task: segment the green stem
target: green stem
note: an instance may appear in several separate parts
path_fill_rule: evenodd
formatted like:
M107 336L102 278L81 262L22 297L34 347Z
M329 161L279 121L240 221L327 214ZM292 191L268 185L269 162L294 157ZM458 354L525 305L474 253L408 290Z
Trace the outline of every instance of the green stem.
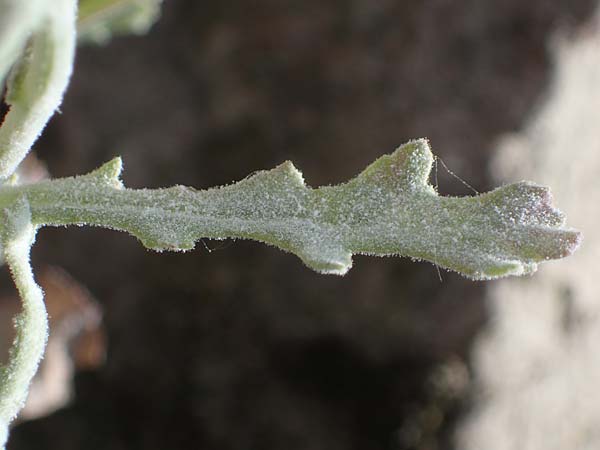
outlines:
M0 448L4 449L10 423L17 415L25 403L29 387L44 353L48 332L48 323L42 290L35 282L29 260L29 252L35 236L36 229L30 221L29 207L24 199L20 199L9 208L4 210L4 218L2 242L5 256L22 301L22 312L15 318L16 337L10 352L8 364L0 368Z

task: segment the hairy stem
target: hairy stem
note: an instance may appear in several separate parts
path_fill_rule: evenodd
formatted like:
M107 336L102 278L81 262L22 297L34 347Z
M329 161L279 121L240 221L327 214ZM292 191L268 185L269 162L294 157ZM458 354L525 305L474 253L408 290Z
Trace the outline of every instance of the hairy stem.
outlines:
M28 205L25 199L21 198L3 212L2 242L5 256L22 301L22 312L15 318L16 338L10 351L8 363L0 368L0 448L4 449L10 423L17 415L24 405L30 384L44 353L48 332L48 321L42 291L35 282L30 265L29 254L35 235L36 229L32 223Z

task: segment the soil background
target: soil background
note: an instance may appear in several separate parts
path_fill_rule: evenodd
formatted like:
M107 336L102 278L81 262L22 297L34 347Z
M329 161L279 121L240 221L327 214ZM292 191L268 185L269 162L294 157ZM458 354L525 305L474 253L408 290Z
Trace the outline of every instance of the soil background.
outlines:
M254 242L202 242L189 254L154 254L126 235L95 228L42 229L33 253L34 265L55 264L86 285L102 305L108 338L107 362L98 370L78 373L72 404L48 417L21 424L12 431L9 450L31 449L386 450L451 450L455 422L468 407L468 358L471 341L485 323L484 285L442 271L440 281L434 265L395 258L355 257L355 266L345 278L314 274L295 257ZM430 0L422 1L322 0L220 1L166 0L162 18L147 36L117 38L104 47L80 47L71 86L62 107L35 148L54 177L87 172L116 155L124 156L124 183L130 187L164 187L179 183L201 188L228 183L291 159L312 186L338 183L355 175L371 161L412 138L426 137L449 168L481 192L491 187L487 164L498 135L519 129L542 96L550 74L548 43L554 32L570 33L589 18L596 3L590 0ZM466 386L453 393L434 381L444 366L466 372ZM436 178L441 194L471 195L465 187L440 167Z

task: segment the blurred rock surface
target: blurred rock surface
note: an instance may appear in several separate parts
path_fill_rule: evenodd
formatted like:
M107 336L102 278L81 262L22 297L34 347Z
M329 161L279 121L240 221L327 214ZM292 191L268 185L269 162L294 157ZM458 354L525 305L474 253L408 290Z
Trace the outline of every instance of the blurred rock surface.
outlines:
M493 166L500 179L508 182L530 177L552 187L556 202L569 218L569 222L584 233L584 243L575 255L559 263L546 264L532 279L507 280L494 284L489 293L492 315L489 328L477 343L474 361L477 378L476 408L461 430L459 448L467 450L559 450L566 449L589 450L600 448L600 395L597 390L600 377L600 360L597 347L600 340L600 297L597 286L600 255L600 181L600 131L598 127L598 112L600 108L600 15L597 14L575 37L556 40L554 50L555 66L548 95L522 132L503 137Z

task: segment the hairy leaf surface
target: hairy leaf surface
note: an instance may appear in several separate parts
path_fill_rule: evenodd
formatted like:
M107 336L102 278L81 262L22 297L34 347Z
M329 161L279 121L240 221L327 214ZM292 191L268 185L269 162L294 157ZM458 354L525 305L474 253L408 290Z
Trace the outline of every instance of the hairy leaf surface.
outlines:
M5 188L8 196L26 195L31 207L33 224L42 225L88 224L126 231L137 237L146 247L156 250L190 250L200 238L240 238L257 240L296 254L307 266L321 273L344 274L351 268L353 254L384 256L400 255L429 261L474 279L487 279L534 272L539 262L563 257L572 253L580 243L581 233L564 227L565 216L551 206L551 195L547 188L528 182L512 184L475 197L441 197L428 182L433 158L427 140L410 141L391 154L379 158L355 178L344 184L313 189L306 186L301 173L288 161L269 171L262 171L232 185L200 191L180 185L165 189L125 189L119 180L121 162L117 158L88 175L47 181L36 185Z

